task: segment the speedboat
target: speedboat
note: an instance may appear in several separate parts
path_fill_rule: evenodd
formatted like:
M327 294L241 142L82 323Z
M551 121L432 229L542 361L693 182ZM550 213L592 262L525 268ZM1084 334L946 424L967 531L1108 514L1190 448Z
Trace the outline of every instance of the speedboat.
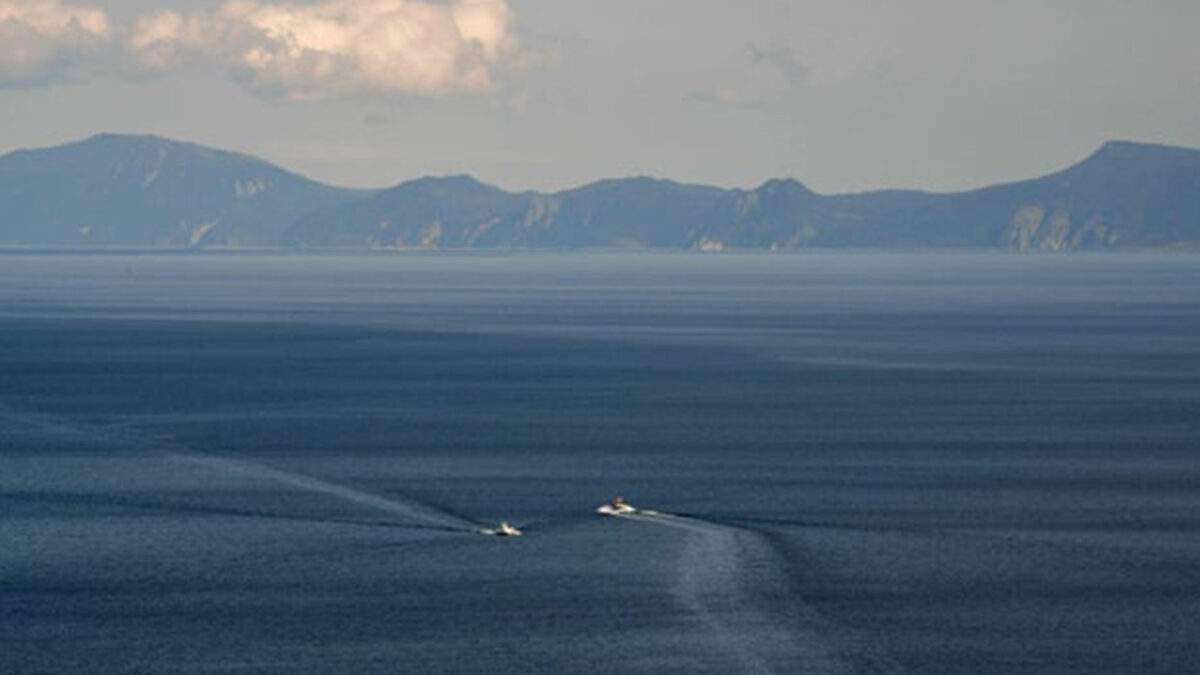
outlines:
M600 514L616 516L634 514L638 510L625 502L621 497L617 496L612 502L601 505L595 510Z
M513 526L506 521L502 521L496 529L489 529L481 530L481 533L493 536L520 536L523 534L521 530Z

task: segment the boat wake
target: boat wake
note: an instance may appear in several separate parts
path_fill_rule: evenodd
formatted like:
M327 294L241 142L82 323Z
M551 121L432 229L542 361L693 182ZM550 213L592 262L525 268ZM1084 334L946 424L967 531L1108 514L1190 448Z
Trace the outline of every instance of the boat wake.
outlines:
M181 462L223 473L238 474L329 496L383 513L401 517L413 523L422 524L427 529L438 529L476 533L487 526L428 504L378 495L362 490L255 462L195 450L166 439L152 437L138 432L135 428L117 424L101 425L83 423L52 415L21 410L0 402L0 418L8 428L34 428L40 434L52 433L61 438L110 442L128 450L134 450L171 461ZM231 515L284 518L293 517L286 514L271 514L254 511L223 509ZM219 512L223 510L193 505L189 509ZM330 520L326 522L347 522L338 520Z
M404 501L371 493L366 491L249 461L207 454L173 452L169 454L171 459L223 472L240 474L332 497L381 512L456 531L479 532L484 525L418 502Z
M882 654L873 654L859 641L851 641L847 630L824 617L792 591L785 560L764 534L700 519L641 509L619 517L683 531L687 535L671 590L679 603L693 616L697 627L707 633L717 658L723 660L727 672L762 674L777 673L808 673L838 675L860 673L898 673L901 669Z

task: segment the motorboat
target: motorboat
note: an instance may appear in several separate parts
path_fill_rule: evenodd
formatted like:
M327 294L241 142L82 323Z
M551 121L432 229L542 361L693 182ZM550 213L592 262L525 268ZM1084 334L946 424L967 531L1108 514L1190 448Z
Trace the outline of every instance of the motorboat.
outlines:
M618 496L612 502L601 505L595 510L600 514L617 516L637 513L637 509L625 502L622 497Z
M493 536L521 536L523 532L506 521L502 521L496 529L489 529L481 530L481 533Z

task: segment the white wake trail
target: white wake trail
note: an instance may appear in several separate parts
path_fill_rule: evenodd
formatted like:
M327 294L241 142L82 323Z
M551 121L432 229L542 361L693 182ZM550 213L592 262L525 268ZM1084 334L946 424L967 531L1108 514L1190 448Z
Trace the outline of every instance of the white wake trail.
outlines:
M346 486L248 461L212 455L171 453L170 457L175 460L225 472L240 474L271 481L308 491L323 494L365 507L433 525L459 530L477 532L482 525L426 505L396 500Z
M133 448L137 448L169 460L183 462L217 471L254 477L312 492L323 494L365 507L432 525L457 530L478 532L483 525L425 504L384 497L366 491L249 461L205 453L191 449L168 440L151 438L117 425L89 425L58 416L23 410L0 401L0 417L12 427L16 424L29 425L59 434L87 439L105 439Z
M713 643L730 663L731 672L754 674L797 673L848 675L862 671L861 664L846 658L834 635L838 628L790 592L784 562L780 555L761 534L692 518L639 509L636 513L620 517L683 530L688 533L673 591L680 604L686 608L713 639ZM895 672L899 670L873 659L871 672Z

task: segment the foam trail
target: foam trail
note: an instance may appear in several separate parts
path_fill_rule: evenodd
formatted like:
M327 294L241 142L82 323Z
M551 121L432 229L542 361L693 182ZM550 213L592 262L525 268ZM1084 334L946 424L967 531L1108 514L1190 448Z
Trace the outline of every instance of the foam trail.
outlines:
M475 532L480 530L481 524L423 505L384 497L361 490L303 475L277 469L264 465L236 459L211 455L171 453L173 459L213 469L255 477L330 496L355 504L418 521L459 530Z
M689 534L672 591L711 637L727 660L730 672L761 674L802 672L816 674L845 675L863 671L863 658L847 658L835 635L838 628L790 592L782 558L761 534L692 518L652 511L640 510L621 517L684 530ZM899 669L879 659L870 659L869 672L895 672Z
M479 532L484 525L428 505L382 497L365 491L248 461L193 451L164 440L148 438L120 425L103 426L81 423L58 416L22 410L0 401L0 418L61 434L87 439L107 439L172 459L217 470L261 478L305 490L324 494L380 511L437 526L464 531Z

